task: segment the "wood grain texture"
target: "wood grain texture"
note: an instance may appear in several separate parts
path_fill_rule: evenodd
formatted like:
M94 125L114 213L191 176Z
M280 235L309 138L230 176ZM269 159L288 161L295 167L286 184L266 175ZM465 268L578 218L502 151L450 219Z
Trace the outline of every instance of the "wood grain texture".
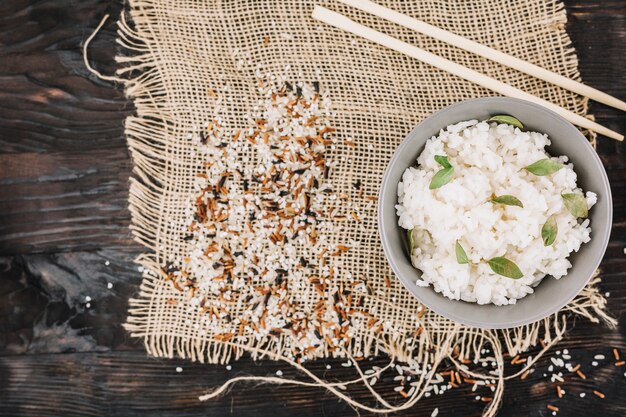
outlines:
M0 253L26 253L51 251L82 250L132 246L131 236L128 226L130 219L127 207L129 179L131 166L125 149L114 150L100 150L45 153L26 153L0 154L0 164L3 168L0 177L3 192L0 198Z
M136 296L141 278L132 260L139 252L135 250L109 250L99 251L24 255L0 257L0 346L0 353L4 355L50 353L105 351L113 349L140 349L138 340L131 339L120 325L126 318L128 296Z
M286 365L269 361L253 362L247 359L233 363L231 370L219 365L210 366L178 360L166 360L146 357L142 352L111 352L86 354L75 353L0 357L0 410L6 415L69 416L140 416L144 415L175 416L220 416L225 415L248 416L356 416L356 412L330 394L316 388L243 384L235 386L228 395L201 404L196 398L234 375L274 375L280 369L286 378L303 378ZM557 405L565 417L588 417L591 408L602 411L601 416L623 416L626 410L620 402L621 392L614 367L610 365L596 367L586 364L582 368L589 378L585 381L571 377L562 386L567 392L562 400L556 399L555 386L536 372L524 381L517 380L508 384L501 416L548 416L546 404ZM434 408L439 408L440 416L479 416L484 404L474 399L475 395L490 395L488 388L474 392L467 386L439 396L428 398L401 415L430 416ZM356 376L354 369L342 367L338 361L331 361L331 370L319 362L310 365L310 369L317 375L333 380L345 380ZM391 372L376 384L393 393L395 371ZM369 398L366 389L361 386L347 391L354 397ZM603 401L592 394L593 387L599 387L606 397ZM385 397L389 402L403 399L397 393ZM386 364L385 359L375 359L368 364L381 366ZM588 395L584 398L579 397L580 391ZM175 367L181 367L183 372L177 372Z
M123 135L123 119L134 110L119 86L93 77L82 63L81 44L107 12L116 16L122 8L121 0L3 0L0 4L0 416L92 416L189 415L357 416L356 412L330 394L315 388L240 385L220 399L200 404L195 398L234 374L270 375L281 369L287 377L303 378L285 365L269 361L254 362L246 358L232 364L232 370L178 360L147 358L140 341L129 338L123 328L128 298L137 294L140 274L132 260L142 249L130 239L127 200L131 165ZM580 319L558 349L568 348L573 362L580 362L588 380L566 376L564 399L556 399L556 385L542 376L550 364L546 357L528 379L508 382L501 416L551 416L545 404L555 404L563 416L587 416L592 411L601 416L626 416L626 367L616 368L608 360L593 368L592 356L599 353L608 357L615 346L626 356L626 221L626 158L623 144L600 138L597 149L607 169L614 196L614 225L609 248L603 262L603 291L610 292L609 309L622 320L615 331ZM568 29L577 50L584 82L621 98L626 98L626 72L621 61L626 54L626 1L567 0ZM429 416L436 406L440 416L479 416L483 406L467 387L421 402L401 415ZM89 58L98 70L107 74L114 72L115 32L112 18L93 42ZM592 103L591 110L601 124L626 133L626 114ZM337 359L309 364L316 374L335 379L353 374L352 368L344 368ZM362 399L369 398L362 386L349 394ZM596 387L606 394L604 401L590 394ZM394 387L391 375L378 384ZM375 358L371 364L386 364L385 358Z
M84 65L80 46L85 38L92 33L102 16L107 13L118 15L122 7L119 1L25 0L5 0L0 3L0 107L0 152L46 152L79 150L83 151L110 149L125 150L122 120L132 112L132 104L124 96L122 90L94 77ZM93 42L90 55L102 73L112 73L115 69L114 55L116 50L114 21L112 18Z

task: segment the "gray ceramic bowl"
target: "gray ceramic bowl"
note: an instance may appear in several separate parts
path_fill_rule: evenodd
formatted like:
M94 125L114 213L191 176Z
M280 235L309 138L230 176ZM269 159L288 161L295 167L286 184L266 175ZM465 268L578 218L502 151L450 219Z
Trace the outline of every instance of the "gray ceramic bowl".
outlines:
M437 112L429 117L412 130L398 148L389 163L381 184L378 212L379 229L385 253L396 275L410 292L429 308L450 319L471 326L486 328L509 328L534 322L555 313L575 297L585 286L600 263L608 243L612 221L612 199L608 179L600 159L583 135L571 124L555 113L532 103L517 99L503 98L479 98L458 103ZM590 242L583 244L580 250L569 257L572 266L567 275L558 280L548 276L535 288L535 292L518 301L515 305L501 306L487 305L451 300L436 292L430 287L418 287L414 283L422 273L412 266L409 259L405 230L399 227L395 207L397 203L397 186L406 168L416 163L416 159L423 149L426 141L447 125L473 119L484 120L495 114L507 114L518 118L528 130L548 133L552 143L548 150L553 155L568 155L578 175L578 186L598 194L598 202L590 211L592 233Z

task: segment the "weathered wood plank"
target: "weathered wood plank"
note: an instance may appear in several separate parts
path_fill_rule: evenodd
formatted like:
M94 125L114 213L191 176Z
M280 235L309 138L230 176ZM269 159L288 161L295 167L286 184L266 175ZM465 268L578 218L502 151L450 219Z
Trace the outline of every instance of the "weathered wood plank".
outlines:
M143 349L138 340L130 339L121 325L126 320L129 297L136 295L141 277L133 260L138 251L128 249L50 254L23 255L0 257L0 348L0 355L72 352L105 351L112 349Z
M149 415L169 416L244 415L274 416L312 415L353 416L357 413L320 388L306 387L240 384L223 397L204 403L197 402L197 397L233 375L273 375L280 369L286 378L304 378L284 364L270 361L255 363L246 358L234 363L230 371L223 365L210 366L178 360L148 358L140 352L32 355L0 357L0 415L75 416L130 416ZM563 399L557 399L556 385L543 376L550 362L543 361L536 372L523 381L518 379L507 383L507 393L500 415L509 416L550 415L545 406L552 403L560 408L560 415L587 417L590 409L603 410L601 416L623 416L626 411L619 382L624 379L623 370L605 361L598 367L592 367L587 360L581 363L588 380L566 375L561 387L567 392ZM394 415L413 416L430 416L433 408L439 408L439 415L479 415L485 403L473 399L475 395L489 395L489 388L475 391L467 384L461 388L425 399L410 409ZM341 361L335 359L328 370L322 361L307 365L315 374L331 379L348 379L357 375L354 369L341 366ZM376 386L391 392L396 383L392 378L397 375L394 371L383 376ZM362 385L348 391L354 398L369 399L369 394ZM383 357L361 364L365 368L388 363ZM607 397L603 401L592 394L593 389L600 389ZM574 360L580 360L576 347L570 347L570 353ZM594 352L610 355L608 347L598 347ZM391 402L402 400L397 393L385 397ZM580 392L586 392L585 398L578 397ZM183 372L175 371L179 365Z
M134 246L128 227L130 219L127 207L128 187L131 165L125 149L107 150L40 154L34 153L0 154L0 185L2 189L0 196L0 253L21 253L96 249L104 247Z
M626 38L626 6L623 1L565 0L568 17L567 29L577 53L579 60L579 68L584 82L622 99L626 99L626 73L621 65L616 64L626 52L623 40ZM590 102L590 112L596 116L598 122L612 129L622 132L626 131L626 119L624 113L601 104ZM618 143L601 138L598 144L598 150L601 155L610 155L622 166L626 165L623 146Z
M120 85L114 88L112 83L100 80L89 73L84 64L80 47L86 36L94 30L100 19L106 12L118 15L121 8L121 1L85 1L55 0L37 1L10 0L0 2L0 153L15 152L37 152L121 148L125 147L123 135L123 120L132 110L132 105L124 96ZM98 35L90 49L90 60L102 73L113 73L116 65L113 58L116 52L114 19L111 19Z

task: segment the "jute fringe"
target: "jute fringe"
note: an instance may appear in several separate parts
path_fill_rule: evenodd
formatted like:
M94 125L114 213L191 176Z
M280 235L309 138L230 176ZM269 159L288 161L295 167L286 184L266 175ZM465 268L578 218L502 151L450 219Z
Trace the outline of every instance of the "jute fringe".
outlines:
M364 243L343 266L365 276L373 289L364 306L385 324L378 334L365 327L354 328L355 337L346 349L332 351L324 345L305 358L344 357L351 361L358 377L337 384L325 381L291 358L285 336L231 341L216 340L199 325L198 313L188 309L184 298L162 278L161 268L168 260L183 257L186 249L178 230L171 224L184 219L184 204L194 195L190 180L201 161L193 157L194 147L186 138L208 121L218 105L205 91L222 89L232 101L226 102L226 122L245 129L245 115L257 98L253 68L247 69L248 62L263 64L263 71L285 75L293 81L318 81L329 91L334 103L338 143L335 157L346 153L341 140L351 139L359 145L350 162L341 163L333 179L340 182L338 191L349 190L356 177L360 179L366 192L375 195L385 164L404 135L418 121L434 111L459 100L491 94L485 90L430 67L325 27L319 29L309 16L315 1L278 0L248 1L130 0L129 21L124 13L118 22L118 40L125 54L116 58L119 66L115 76L104 76L90 66L86 53L95 33L86 40L83 53L86 67L100 79L123 83L136 108L136 115L127 118L125 128L134 165L129 201L133 236L149 251L136 259L145 271L138 298L131 299L126 327L133 337L143 338L148 353L160 357L179 357L207 363L227 363L247 353L253 357L284 361L300 371L307 381L263 376L238 376L199 398L204 401L221 395L236 383L248 381L323 387L355 408L377 413L403 411L421 400L439 365L445 360L475 379L496 379L496 389L483 415L495 416L504 392L504 381L521 375L565 335L572 316L581 316L593 322L615 327L616 321L605 313L606 301L597 289L598 276L562 311L537 323L504 331L482 330L459 326L429 311L417 314L423 307L393 279L389 289L383 277L391 274L378 242L374 209L363 209L363 223L345 232L345 238L359 239ZM555 0L522 0L503 4L498 0L400 2L389 0L384 5L495 47L572 78L579 79L576 54L564 29L566 17L563 5ZM329 0L321 3L366 24L540 96L580 114L587 115L587 100L571 93L361 13ZM387 354L391 360L422 370L414 393L399 404L390 404L368 382L355 357ZM505 375L503 354L517 355L535 347L541 340L545 346L515 374ZM495 374L484 375L463 366L462 359L481 360L481 350L488 347L496 359ZM365 384L376 407L353 399L343 389L352 384Z

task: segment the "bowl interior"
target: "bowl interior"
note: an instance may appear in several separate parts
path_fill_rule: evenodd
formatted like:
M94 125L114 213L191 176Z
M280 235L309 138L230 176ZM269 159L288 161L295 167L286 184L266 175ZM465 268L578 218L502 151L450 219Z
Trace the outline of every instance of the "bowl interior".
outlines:
M441 315L461 323L481 328L509 328L534 322L556 312L574 298L583 288L595 272L607 247L612 221L612 200L608 179L599 157L583 135L571 124L553 112L532 103L515 99L497 97L468 100L448 107L434 114L413 129L395 152L388 166L381 185L379 205L379 227L384 250L396 275L409 290L425 305ZM487 305L451 300L436 292L430 287L418 287L414 283L422 273L411 265L405 240L405 230L399 227L395 207L397 203L397 186L406 168L414 164L426 141L448 125L471 119L484 120L495 114L509 114L519 119L528 130L547 133L552 143L547 149L552 156L568 155L578 176L578 186L587 191L594 191L598 196L598 202L590 211L591 229L591 241L582 245L580 251L569 256L572 266L567 275L558 280L548 276L535 288L535 292L518 301L515 305L501 306Z

